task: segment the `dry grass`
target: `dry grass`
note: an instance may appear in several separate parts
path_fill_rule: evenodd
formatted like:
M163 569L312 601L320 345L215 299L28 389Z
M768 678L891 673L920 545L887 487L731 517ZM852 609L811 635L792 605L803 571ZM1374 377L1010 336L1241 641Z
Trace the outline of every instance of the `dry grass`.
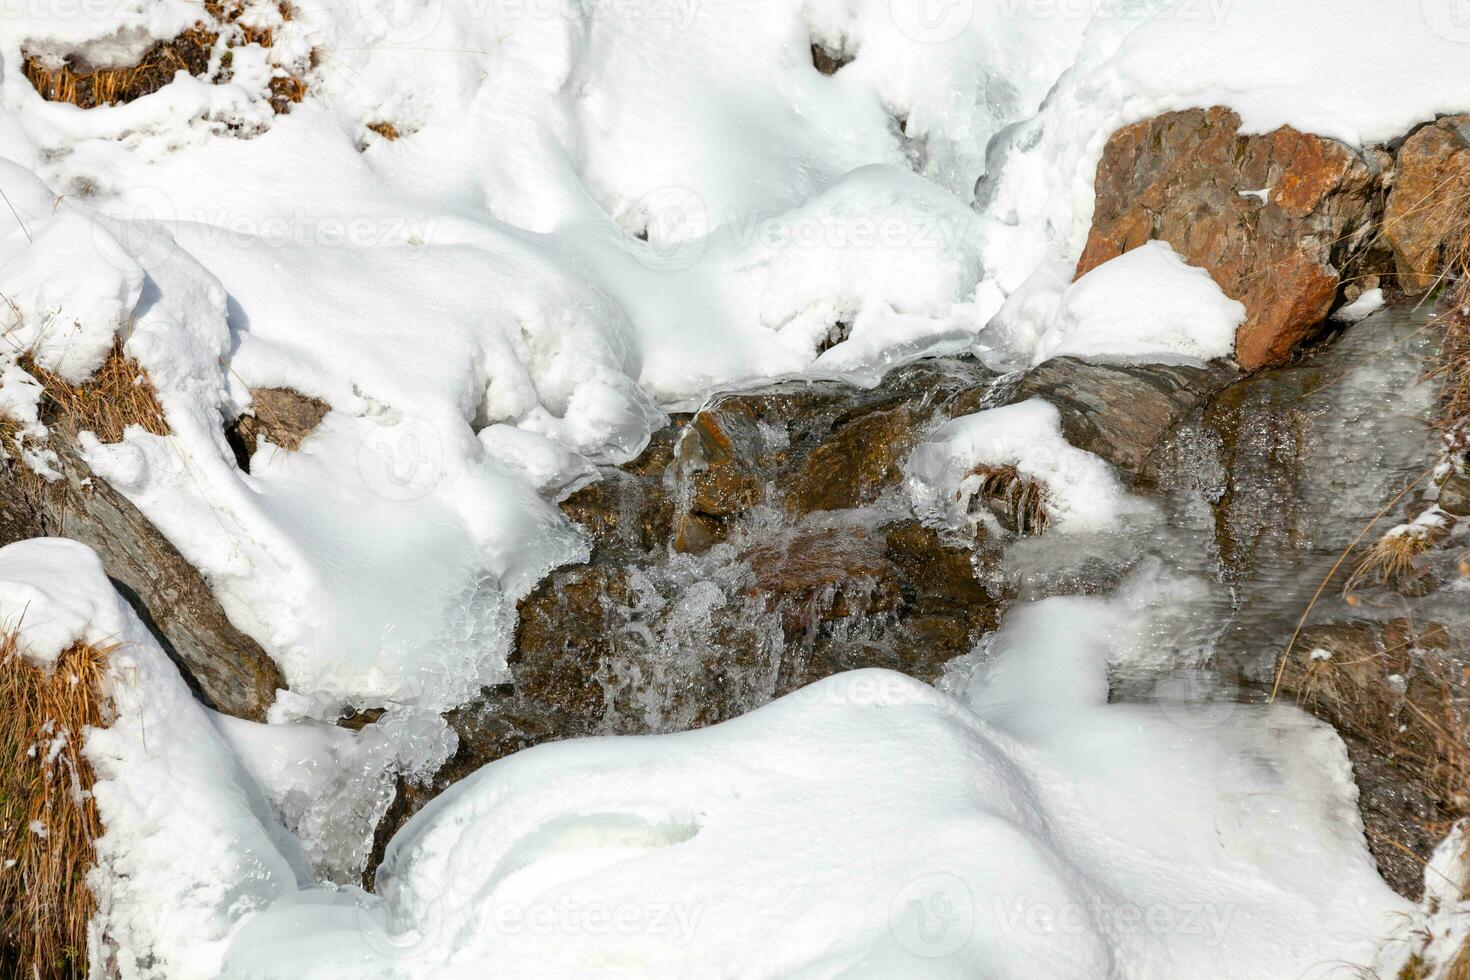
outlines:
M1351 594L1366 583L1375 581L1396 589L1405 589L1420 577L1418 559L1429 551L1434 541L1434 536L1425 528L1415 525L1397 527L1378 538L1364 552L1343 587L1344 593Z
M93 772L81 753L84 729L105 724L107 709L100 686L109 650L78 644L65 651L51 672L44 671L19 656L13 633L0 638L0 863L0 966L8 975L42 980L86 975L86 932L95 904L84 877L94 858L93 846L102 829L91 792Z
M981 479L971 504L972 508L978 503L988 507L1008 529L1021 536L1032 536L1044 533L1050 522L1047 490L1042 484L1021 474L1014 466L991 467L982 465L973 470L970 475Z
M89 381L77 386L41 367L28 355L22 355L20 365L43 385L48 424L60 424L75 432L92 431L103 444L120 442L127 426L135 424L154 434L166 435L170 432L153 385L146 372L124 354L119 338L104 364Z
M201 22L171 40L157 42L145 51L137 64L115 68L84 69L69 62L50 69L38 56L25 55L22 66L25 76L46 100L67 102L85 108L129 102L158 90L171 81L180 69L196 77L208 71L211 52L219 36Z
M203 7L209 17L171 39L158 41L147 49L136 64L112 68L89 68L69 58L60 64L26 53L22 63L23 74L46 100L68 102L85 109L127 103L150 94L172 81L179 70L200 78L207 75L216 46L224 41L219 70L211 81L227 81L232 60L231 49L245 44L271 48L275 40L273 29L247 23L245 4L237 0L222 4L219 0L205 0ZM303 100L308 87L302 78L288 73L270 80L269 101L277 114L288 112L291 106ZM292 8L283 1L276 6L283 20L292 20Z
M1444 334L1434 374L1441 382L1441 400L1437 421L1448 442L1448 451L1463 453L1470 448L1470 269L1466 270L1456 288L1450 309L1439 318Z
M386 140L393 141L399 139L401 135L395 125L390 122L382 121L367 123L366 128L380 136Z

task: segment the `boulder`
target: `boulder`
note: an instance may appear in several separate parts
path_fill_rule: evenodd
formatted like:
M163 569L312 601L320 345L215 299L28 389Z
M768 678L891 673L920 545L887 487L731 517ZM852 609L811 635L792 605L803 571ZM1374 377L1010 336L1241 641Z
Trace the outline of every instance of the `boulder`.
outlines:
M331 408L326 402L289 389L279 388L251 388L252 412L236 420L227 431L227 435L242 470L249 471L249 460L254 454L261 436L283 450L297 451L304 439L312 433Z
M1364 261L1382 210L1382 178L1391 161L1383 151L1358 152L1338 142L1284 127L1263 135L1240 135L1240 118L1230 110L1221 107L1167 113L1119 130L1107 143L1095 177L1096 203L1092 227L1077 269L1078 278L1108 260L1152 240L1165 240L1189 263L1207 270L1226 294L1244 304L1248 316L1236 334L1236 358L1244 369L1252 370L1283 361L1322 324L1333 307L1345 275Z
M1393 253L1399 289L1410 295L1422 294L1438 282L1447 264L1448 252L1470 248L1470 205L1470 114L1445 117L1410 134L1398 153L1395 177L1385 208L1382 233Z
M49 447L55 452L63 479L46 483L15 460L0 462L0 545L37 536L62 536L84 543L95 551L120 594L126 598L203 702L218 711L261 722L285 681L277 666L255 641L234 627L215 599L205 579L131 503L105 481L93 475L79 455L74 437L64 426L52 426Z
M1131 479L1138 481L1163 438L1183 419L1238 377L1238 373L1227 365L1215 364L1205 367L1158 365L1102 365L1067 357L1049 360L1027 374L1014 397L1017 402L1039 396L1059 409L1064 437L1074 446L1100 456Z

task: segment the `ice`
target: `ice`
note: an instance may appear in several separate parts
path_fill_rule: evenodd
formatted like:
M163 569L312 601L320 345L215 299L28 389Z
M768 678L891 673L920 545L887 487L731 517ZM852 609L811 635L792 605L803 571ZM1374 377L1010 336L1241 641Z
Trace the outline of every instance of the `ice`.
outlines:
M1393 901L1364 855L1340 744L1300 714L1159 694L1152 705L1108 705L1108 668L1198 665L1209 645L1186 611L1219 597L1198 579L1134 559L1113 535L1158 524L1100 459L1066 445L1054 409L1034 401L949 422L909 460L911 501L932 521L968 529L977 467L1009 467L1046 488L1053 529L1006 552L1023 606L988 645L951 667L945 695L892 674L846 674L707 732L545 746L498 762L430 805L393 844L381 899L354 887L392 779L425 776L453 746L437 714L504 680L517 601L554 567L587 558L589 546L554 506L600 464L632 459L671 410L696 406L714 389L788 374L871 377L910 357L971 346L1014 367L1065 354L1115 360L1225 357L1239 310L1159 244L1139 249L1071 282L1092 213L1094 169L1112 131L1165 110L1227 103L1254 133L1287 123L1355 144L1389 139L1470 101L1456 0L1426 0L1390 17L1376 0L1052 4L852 0L536 4L369 0L247 5L273 49L235 48L229 83L183 75L136 102L85 110L41 98L21 71L27 54L91 67L126 64L201 16L197 3L127 0L108 5L10 4L0 22L0 320L0 406L33 440L44 434L22 352L71 381L85 380L118 341L155 385L171 433L79 438L94 473L119 489L200 569L233 623L260 642L290 682L265 727L208 715L84 553L53 542L0 550L0 610L42 663L77 637L126 640L111 675L119 718L89 738L107 832L98 854L99 922L125 977L208 978L221 967L250 976L450 975L492 967L538 975L594 970L661 974L1293 976L1323 961L1364 961ZM662 615L669 679L698 674L709 610L730 592L716 569L677 567L641 596ZM244 471L223 435L260 387L290 387L331 407L297 452L263 440ZM538 931L514 916L568 907L633 910L635 929ZM279 115L266 98L270 76L288 64L304 76L307 98ZM928 959L933 912L972 916L950 958ZM1115 598L1035 599L1072 574L1123 586ZM360 735L329 728L347 706L389 709ZM655 698L626 708L654 729L688 721ZM848 62L828 76L812 64L813 42ZM1118 925L1151 910L1172 929ZM518 930L482 928L507 907ZM772 688L755 672L752 703ZM42 449L20 453L48 473Z
M1106 666L1129 611L1104 599L1068 598L1031 605L1000 631L988 662L953 683L958 700L900 675L874 670L837 675L731 722L686 734L555 742L500 760L437 798L397 835L378 878L383 904L338 893L304 894L250 921L227 962L225 976L329 978L369 969L404 977L448 977L467 969L555 977L613 968L641 975L1047 976L1292 977L1322 961L1366 961L1374 934L1406 906L1381 883L1362 842L1346 755L1330 730L1292 709L1168 702L1150 706L1108 704Z
M945 424L911 455L907 465L908 485L916 513L946 525L958 527L987 515L972 516L971 502L985 480L980 468L1014 467L1020 475L1040 483L1044 489L1045 506L1057 531L1110 528L1128 514L1148 509L1144 503L1129 497L1109 465L1098 456L1071 446L1061 434L1059 411L1044 399L1031 400L958 418Z

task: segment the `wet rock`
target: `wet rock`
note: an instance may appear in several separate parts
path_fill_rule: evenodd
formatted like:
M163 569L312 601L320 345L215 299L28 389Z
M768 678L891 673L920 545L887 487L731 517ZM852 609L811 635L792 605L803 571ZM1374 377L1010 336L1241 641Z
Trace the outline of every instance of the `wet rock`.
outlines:
M764 499L764 477L759 464L765 453L762 435L746 412L720 404L699 412L683 431L675 450L674 475L680 486L688 489L690 510L715 518L727 517L750 509Z
M534 589L520 604L512 666L517 691L529 702L592 724L604 715L604 693L596 675L599 664L618 653L618 643L626 623L620 613L631 608L634 596L627 571L615 565L596 565L559 570Z
M1464 742L1467 678L1466 635L1441 624L1398 618L1382 622L1347 622L1318 625L1304 629L1281 667L1281 693L1334 725L1357 750L1354 755L1369 845L1386 877L1402 893L1415 899L1422 888L1422 861L1444 834L1433 827L1470 808L1466 779L1470 774L1470 750Z
M1190 264L1207 269L1226 294L1245 304L1247 316L1236 337L1236 357L1247 371L1286 360L1296 346L1315 332L1333 307L1343 277L1367 260L1367 246L1382 210L1382 173L1390 162L1386 154L1372 149L1363 155L1338 142L1284 127L1264 135L1241 136L1238 115L1218 107L1169 113L1119 130L1108 142L1097 170L1095 214L1089 238L1076 272L1079 277L1108 260L1156 238L1170 243Z
M1422 294L1438 282L1446 265L1446 251L1470 247L1470 221L1465 204L1470 197L1470 115L1444 117L1408 136L1398 154L1395 179L1387 200L1383 222L1383 234L1394 255L1399 289L1411 295Z
M739 556L750 570L743 595L759 601L766 610L780 613L786 634L795 638L823 622L855 616L863 616L893 609L899 604L898 569L886 558L882 540L863 528L842 527L820 529L759 544Z
M521 699L506 685L485 691L480 698L447 714L444 718L459 739L456 751L431 779L424 783L399 777L394 799L376 827L371 854L362 886L371 892L375 887L375 870L382 862L388 842L409 819L443 791L494 761L535 745L586 734L585 728L574 718Z
M287 687L280 670L255 641L232 626L203 577L131 503L105 481L93 475L78 453L75 438L63 425L51 429L50 447L56 454L63 479L47 484L15 460L0 461L0 545L38 536L62 536L84 543L96 552L108 576L144 622L201 699L216 710L251 720L263 720L278 690Z
M917 415L905 405L886 410L869 413L837 427L831 437L814 448L796 475L784 500L789 512L798 515L821 511L846 509L872 504L885 488L897 485L902 479L901 466L917 442L919 431Z
M1098 455L1135 480L1141 477L1148 461L1170 429L1238 376L1236 371L1222 363L1203 367L1155 365L1133 366L1094 364L1068 357L1049 360L1027 374L1014 398L1018 401L1039 396L1059 408L1063 434L1072 445Z
M1450 514L1461 518L1470 516L1470 475L1451 474L1439 487L1437 504L1444 510Z
M250 459L256 451L259 439L263 437L276 446L289 451L297 451L304 439L312 433L331 408L326 402L289 389L279 388L251 389L252 412L237 419L227 433L242 469L248 472Z
M670 481L664 478L672 459L675 442L688 416L674 416L670 426L655 434L637 459L620 467L603 467L597 480L572 493L560 505L562 512L592 538L597 547L622 551L647 551L663 547L674 532L674 506Z
M779 501L792 516L866 506L902 482L901 464L924 430L937 416L965 413L995 377L971 359L947 358L897 368L875 389L836 382L787 382L714 397L680 435L671 471L676 505L673 548L699 554L727 537L731 522L762 504Z

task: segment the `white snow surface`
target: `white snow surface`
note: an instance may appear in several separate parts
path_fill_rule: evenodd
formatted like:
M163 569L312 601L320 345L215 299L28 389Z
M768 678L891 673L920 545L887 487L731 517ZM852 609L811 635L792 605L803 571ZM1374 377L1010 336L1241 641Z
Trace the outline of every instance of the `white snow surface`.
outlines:
M426 0L326 0L292 10L248 0L241 21L272 30L272 48L235 47L227 83L184 75L136 102L87 110L43 100L22 74L23 58L118 66L198 18L194 4L124 0L106 7L22 4L0 20L0 279L8 346L75 381L94 369L117 335L159 389L173 435L90 446L88 456L203 572L233 620L279 661L292 688L328 712L341 702L445 707L504 677L505 637L517 598L552 567L580 557L584 544L551 505L597 463L633 457L669 408L696 405L712 387L804 372L872 378L905 358L968 346L1024 362L1066 351L1118 357L1215 357L1223 348L1226 305L1159 261L1142 274L1150 252L1067 288L1091 211L1091 178L1105 138L1119 126L1167 108L1229 102L1254 130L1288 122L1356 142L1392 137L1439 111L1470 106L1453 0L1425 0L1421 14L1366 32L1345 25L1383 22L1377 0L1133 1L1102 5L864 0L453 5ZM291 387L330 403L332 414L297 454L263 444L248 475L237 470L220 422L250 408L249 387ZM309 94L285 116L272 112L266 85L282 71L302 74ZM828 77L812 67L812 43L851 61ZM388 141L367 127L382 121L402 134Z
M1067 442L1062 433L1059 410L1043 399L1035 398L948 421L912 453L907 464L907 486L916 513L944 525L960 527L978 518L970 513L972 500L985 478L976 469L1014 467L1020 475L1042 486L1051 527L1060 532L1071 530L1093 531L1112 527L1124 516L1147 509L1144 503L1129 496L1106 461ZM981 507L979 519L990 517Z
M579 740L543 745L492 764L435 799L395 836L379 879L381 899L336 891L305 892L280 903L242 927L223 975L238 978L534 976L1152 977L1293 978L1323 962L1367 961L1377 932L1406 907L1379 879L1364 846L1346 752L1329 728L1288 707L1107 704L1106 664L1130 634L1128 607L1089 597L1045 600L1012 616L981 665L949 679L952 696L890 671L859 671L830 678L734 721L684 734Z
M105 4L0 3L0 410L42 435L23 351L69 380L85 379L118 340L155 385L172 434L82 440L89 465L135 503L203 573L230 617L280 663L290 684L266 729L210 718L83 549L47 541L0 549L0 612L43 665L76 638L124 641L109 677L119 717L87 740L108 835L98 847L99 922L130 977L287 976L459 976L492 962L509 975L636 974L1289 977L1325 962L1366 962L1387 912L1400 911L1364 852L1341 744L1296 712L1105 705L1105 662L1149 657L1117 648L1120 612L1102 600L1051 600L1026 609L946 680L952 696L885 673L840 676L731 723L692 734L547 745L494 764L421 812L391 847L383 898L305 885L352 869L386 772L429 765L451 745L429 715L502 680L516 601L552 568L585 556L587 544L553 505L599 463L631 459L670 410L697 405L711 388L792 373L873 377L906 358L968 347L1012 365L1066 353L1120 360L1221 357L1235 308L1157 246L1070 281L1092 214L1094 168L1113 131L1168 109L1229 104L1253 133L1288 124L1357 144L1394 138L1438 113L1470 110L1469 32L1454 0L1123 0L1108 4L830 0L544 4L331 0L279 9L251 0L245 18L273 29L273 49L236 48L226 84L183 75L135 103L85 110L43 100L22 73L24 58L121 66L195 21L200 7L182 0L123 0ZM1108 529L1135 507L1103 461L1064 444L1053 408L1034 401L955 421L909 461L914 503L958 522L976 464L1011 465L1047 485L1057 531ZM222 433L261 387L293 387L332 408L296 453L263 441L243 472ZM392 706L379 742L350 740L317 724L345 704ZM268 104L270 77L300 71L309 94L285 116ZM625 916L623 930L562 926L566 908ZM812 67L811 43L853 59L830 77ZM345 800L353 809L340 840L325 825Z
M1188 265L1166 241L1152 241L1106 262L1070 284L1056 298L1056 306L1041 316L1025 290L1013 295L991 325L986 335L1016 352L1030 352L1032 363L1037 364L1053 357L1070 356L1099 361L1129 363L1198 363L1233 355L1236 330L1245 319L1244 305L1227 297L1205 270Z

